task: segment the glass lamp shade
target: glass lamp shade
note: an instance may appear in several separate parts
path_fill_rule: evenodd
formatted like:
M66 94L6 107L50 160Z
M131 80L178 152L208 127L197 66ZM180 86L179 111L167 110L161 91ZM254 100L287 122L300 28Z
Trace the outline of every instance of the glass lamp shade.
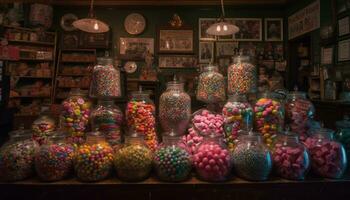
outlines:
M97 19L93 18L82 18L84 19L80 19L73 22L73 26L78 29L85 32L94 33L101 33L108 32L109 30L109 26L105 23Z
M206 30L207 34L211 35L220 36L231 35L237 33L239 30L240 29L236 26L230 23L223 21L221 21L213 24Z

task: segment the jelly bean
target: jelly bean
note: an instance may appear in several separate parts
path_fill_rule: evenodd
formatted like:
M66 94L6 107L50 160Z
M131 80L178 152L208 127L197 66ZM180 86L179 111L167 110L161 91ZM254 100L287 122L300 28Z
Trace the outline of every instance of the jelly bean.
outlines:
M46 116L43 116L33 122L32 127L33 135L33 139L39 143L40 145L44 144L48 137L55 131L56 127L54 120Z
M257 88L257 76L256 67L253 65L247 62L238 62L234 64L233 64L228 67L228 93L231 94L243 94L252 93L256 92Z

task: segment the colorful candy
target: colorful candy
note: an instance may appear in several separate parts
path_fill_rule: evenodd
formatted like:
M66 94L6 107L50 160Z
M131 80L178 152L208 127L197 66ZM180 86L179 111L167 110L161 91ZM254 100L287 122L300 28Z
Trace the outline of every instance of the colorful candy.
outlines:
M192 154L194 153L200 143L202 142L203 138L203 137L198 134L193 128L189 128L188 130L188 134L183 136L182 138L182 142L184 143L191 153Z
M92 77L92 82L90 94L91 96L100 97L120 97L121 95L120 74L119 70L115 69L113 65L107 64L105 65L96 65L93 70Z
M222 136L224 131L223 128L224 119L222 115L218 114L216 114L206 109L203 109L196 111L193 115L191 122L192 123L192 127L200 134L204 136L214 133L219 136Z
M218 72L218 68L215 66L209 66L204 69L204 72L200 74L198 83L196 96L197 100L202 101L206 103L216 103L225 101L226 96L225 95L225 81L223 76Z
M256 67L250 63L245 60L242 60L243 57L240 56L234 59L234 64L230 65L228 68L228 93L231 94L243 94L252 93L256 92L257 88L257 74Z
M40 145L44 144L48 137L55 131L56 127L55 122L53 119L46 115L43 115L41 116L33 122L32 127L33 135L33 139L39 143Z

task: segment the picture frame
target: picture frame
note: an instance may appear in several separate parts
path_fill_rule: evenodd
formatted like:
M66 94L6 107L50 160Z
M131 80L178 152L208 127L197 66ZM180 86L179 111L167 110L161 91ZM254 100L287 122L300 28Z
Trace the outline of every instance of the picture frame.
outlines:
M84 48L108 48L109 46L109 40L110 32L102 33L90 33L81 31L80 33L79 46L79 47Z
M80 38L78 30L73 32L63 32L61 39L61 48L64 49L77 49L79 46L79 42Z
M198 23L198 29L199 35L198 37L200 41L214 41L218 39L215 36L207 34L206 31L209 27L217 21L217 19L215 18L199 18Z
M265 18L264 23L265 37L265 41L283 41L283 18Z
M321 50L321 64L325 65L329 65L333 64L333 47L331 46L329 47L322 47Z
M234 33L234 40L237 41L262 41L262 19L260 18L234 18L234 23L239 29L239 33L238 31L235 35Z
M214 43L209 41L205 41L207 42L200 42L199 45L199 63L209 63L213 62L214 58Z
M158 60L158 64L159 68L196 68L197 66L197 60L196 56L192 55L159 55Z
M160 28L158 32L158 52L161 53L173 53L177 54L188 53L193 53L194 49L194 32L192 28L188 27L181 27L180 29L171 27L167 27L163 28Z
M350 39L346 39L348 40L343 40L338 42L338 62L340 62L349 61L350 59Z
M120 41L120 46L119 53L122 59L137 60L142 60L145 58L145 54L147 50L152 54L154 54L154 39L152 38L126 38L122 37L118 40Z
M216 42L216 57L222 57L229 56L233 56L236 50L237 48L238 50L238 42Z
M345 16L345 17L338 19L337 25L338 29L338 35L339 37L344 36L350 34L350 18L349 16Z

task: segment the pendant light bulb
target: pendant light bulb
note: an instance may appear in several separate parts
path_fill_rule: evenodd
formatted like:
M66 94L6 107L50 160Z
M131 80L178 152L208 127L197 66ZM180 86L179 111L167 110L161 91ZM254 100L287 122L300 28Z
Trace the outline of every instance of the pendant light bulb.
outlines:
M226 31L228 30L228 28L226 24L223 26L223 30Z
M221 30L221 26L219 25L217 25L216 29L219 33Z
M97 20L94 25L94 29L97 30L99 29L99 24L98 26Z

